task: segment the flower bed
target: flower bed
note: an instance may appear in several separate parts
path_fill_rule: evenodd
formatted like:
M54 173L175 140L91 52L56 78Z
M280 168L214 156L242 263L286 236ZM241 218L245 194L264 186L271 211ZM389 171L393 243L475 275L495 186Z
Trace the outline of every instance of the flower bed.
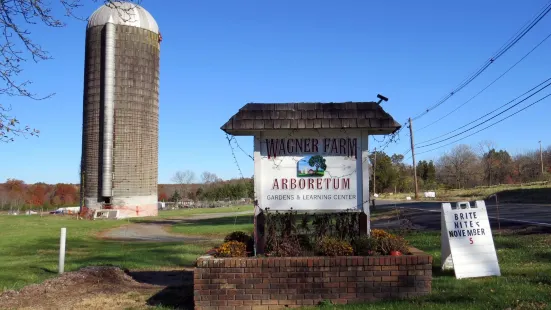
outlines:
M194 297L196 309L257 309L295 307L306 305L315 305L323 301L329 301L336 304L364 302L393 298L406 298L428 294L431 290L432 272L432 256L413 248L409 248L410 255L399 256L297 257L270 257L252 258L242 257L220 258L205 256L198 258L194 276Z
M194 275L194 297L196 309L264 309L315 305L323 301L341 304L371 301L390 298L406 298L430 293L432 277L432 257L414 248L409 247L405 239L382 230L371 230L370 236L360 236L358 213L345 212L334 214L303 215L299 217L292 213L273 214L266 218L266 233L259 236L266 241L266 255L253 257L254 247L253 237L243 232L234 232L225 237L223 244L198 259Z

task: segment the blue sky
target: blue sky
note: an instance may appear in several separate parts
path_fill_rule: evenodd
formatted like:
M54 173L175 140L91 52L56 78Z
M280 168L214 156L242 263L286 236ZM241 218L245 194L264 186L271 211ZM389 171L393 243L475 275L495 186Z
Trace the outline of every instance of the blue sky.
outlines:
M142 4L157 20L163 36L161 48L159 170L159 183L169 183L174 171L190 169L198 174L207 169L226 179L240 176L224 134L219 127L248 102L330 102L375 100L378 92L390 98L383 107L401 123L438 101L493 54L522 26L536 14L547 1L354 1L175 1L142 0ZM73 20L63 29L31 28L34 38L56 59L26 65L22 76L33 81L32 90L40 94L55 92L56 96L44 101L33 101L20 98L3 98L13 106L14 115L24 123L42 130L41 138L18 139L15 143L0 145L0 179L17 178L29 182L77 182L81 148L82 104L85 22ZM445 121L415 134L417 141L426 140L459 126L508 101L549 77L551 44L549 40L496 84ZM540 138L546 146L551 144L544 134L551 132L549 99L502 123L462 142L471 144L490 139L499 147L514 153L537 148ZM543 20L514 47L471 84L444 104L415 123L414 128L420 128L448 112L469 98L508 68L549 33L551 26L551 14ZM237 150L237 159L245 176L253 175L253 161ZM400 143L387 147L390 153L407 151L409 138L402 133ZM252 137L237 138L241 146L252 154ZM90 15L99 4L86 1L87 5L78 12L85 16ZM435 158L450 147L418 156L418 160Z

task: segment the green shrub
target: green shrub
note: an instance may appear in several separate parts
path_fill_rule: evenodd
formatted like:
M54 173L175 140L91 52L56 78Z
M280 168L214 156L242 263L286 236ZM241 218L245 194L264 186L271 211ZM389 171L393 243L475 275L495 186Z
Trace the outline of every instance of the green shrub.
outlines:
M349 256L353 255L353 250L352 246L348 242L331 237L325 237L320 241L319 248L320 254L327 256Z
M247 255L246 248L246 244L242 242L234 241L227 241L229 242L224 242L217 250L215 256L218 257L246 257Z
M235 241L241 242L247 244L252 238L250 235L242 231L236 231L229 234L224 238L224 242Z
M390 255L394 251L398 251L405 255L409 253L408 247L408 243L405 239L401 237L387 232L379 229L373 229L371 232L371 239L373 239L373 247L378 254L383 255Z
M390 255L394 251L398 251L404 254L409 254L408 246L408 242L403 238L399 236L393 235L376 239L378 246L378 251L383 255Z
M298 238L288 237L273 243L270 247L269 252L271 256L284 257L292 257L301 256L302 252L302 248L298 239Z
M377 253L378 244L376 239L375 238L371 238L367 236L361 236L352 241L352 245L355 255L361 256L365 256L376 255Z

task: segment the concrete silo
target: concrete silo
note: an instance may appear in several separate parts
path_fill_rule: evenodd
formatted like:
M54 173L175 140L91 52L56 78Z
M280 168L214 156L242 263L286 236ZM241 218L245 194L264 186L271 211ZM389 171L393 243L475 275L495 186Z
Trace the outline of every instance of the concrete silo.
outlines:
M119 217L144 216L157 215L158 147L159 82L160 35L158 25L151 15L139 5L126 2L115 2L109 5L103 5L90 16L86 32L83 109L83 127L81 173L82 190L84 206L90 209L119 209Z

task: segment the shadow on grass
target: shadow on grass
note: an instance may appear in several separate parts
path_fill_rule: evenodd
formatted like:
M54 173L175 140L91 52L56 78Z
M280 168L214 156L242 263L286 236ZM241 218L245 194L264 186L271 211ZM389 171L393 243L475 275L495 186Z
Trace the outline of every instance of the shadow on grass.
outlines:
M162 307L166 307L172 309L187 309L191 310L194 309L193 292L193 285L186 285L188 286L174 287L167 287L151 297L147 300L147 304L151 306Z
M433 265L432 270L432 274L433 278L436 277L451 278L455 278L455 272L452 270L442 270L442 268L437 265Z
M175 309L193 309L193 271L173 270L171 271L137 271L125 272L135 280L141 283L163 286L167 286L166 287L148 299L147 304L151 306L164 307Z
M237 230L243 230L247 232L252 232L254 220L254 215L240 215L238 216L206 219L184 220L180 223L174 224L172 228L174 232L197 234L225 234Z
M551 192L551 188L529 188L527 189L515 189L502 191L497 193L500 202L517 203L550 203Z

